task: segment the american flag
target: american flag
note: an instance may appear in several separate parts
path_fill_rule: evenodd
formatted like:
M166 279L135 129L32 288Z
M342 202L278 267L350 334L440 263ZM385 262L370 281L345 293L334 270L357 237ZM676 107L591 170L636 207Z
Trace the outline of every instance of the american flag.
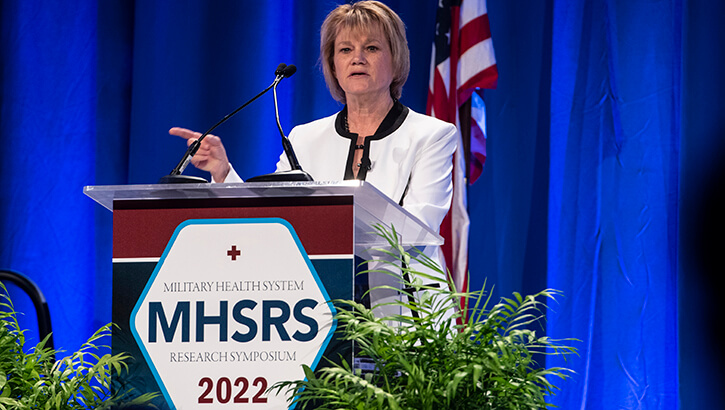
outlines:
M482 100L475 90L482 88L495 88L498 76L485 0L438 0L436 31L433 47L427 107L427 114L458 125L464 139L471 138L465 145L461 140L454 159L454 193L451 208L441 227L441 233L445 240L443 251L449 273L458 290L468 290L468 237L469 221L467 209L465 168L470 170L470 184L480 175L485 156L485 124ZM469 99L473 100L470 120L461 121L458 110ZM464 146L471 146L470 163L466 167ZM470 129L460 129L460 123L470 124Z

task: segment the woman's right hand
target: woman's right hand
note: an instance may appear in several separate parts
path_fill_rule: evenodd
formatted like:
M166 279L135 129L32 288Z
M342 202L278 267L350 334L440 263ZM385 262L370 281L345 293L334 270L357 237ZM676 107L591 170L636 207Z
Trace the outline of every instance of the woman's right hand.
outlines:
M209 134L202 140L201 145L196 154L192 157L191 162L196 168L210 172L214 182L224 182L230 170L230 164L224 147L219 137ZM187 140L187 147L195 141L203 134L184 128L174 127L169 130L169 134L181 137Z

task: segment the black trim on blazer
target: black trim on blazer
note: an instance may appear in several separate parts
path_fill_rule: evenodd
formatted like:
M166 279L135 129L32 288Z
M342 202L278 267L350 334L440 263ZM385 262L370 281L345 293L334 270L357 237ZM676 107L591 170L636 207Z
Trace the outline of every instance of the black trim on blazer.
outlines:
M395 99L394 104L376 131L374 135L366 137L361 163L371 165L369 157L371 142L377 140L383 139L397 130L402 124L407 117L410 109ZM344 173L344 180L353 180L351 179L365 180L368 170L368 166L362 165L356 179L353 174L352 169L354 154L357 144L358 134L349 132L345 126L347 115L347 105L338 114L335 121L335 129L339 135L350 140L349 150Z

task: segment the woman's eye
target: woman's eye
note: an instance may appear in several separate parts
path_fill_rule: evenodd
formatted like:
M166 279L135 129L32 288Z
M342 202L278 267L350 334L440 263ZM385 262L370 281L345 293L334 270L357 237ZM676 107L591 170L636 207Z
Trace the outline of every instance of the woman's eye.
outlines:
M378 47L376 46L369 46L367 47L369 51L377 51L378 49Z

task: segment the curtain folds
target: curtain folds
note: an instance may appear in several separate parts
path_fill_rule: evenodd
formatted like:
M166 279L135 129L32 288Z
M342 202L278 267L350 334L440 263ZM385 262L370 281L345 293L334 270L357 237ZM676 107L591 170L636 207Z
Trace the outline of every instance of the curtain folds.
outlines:
M549 318L548 334L555 338L575 337L580 340L581 355L568 362L554 359L548 363L575 368L573 383L552 401L560 407L589 409L677 408L677 308L671 304L676 299L679 132L681 33L681 5L677 2L623 2L602 0L587 2L555 2L552 64L548 266L548 284L566 295Z
M549 0L521 2L487 2L500 77L498 89L484 91L488 123L487 161L479 181L469 188L471 285L476 289L486 280L496 297L556 288L565 294L549 313L546 331L553 338L576 338L580 355L565 362L549 357L546 364L571 368L576 372L551 401L562 409L659 409L707 407L706 386L719 386L716 365L702 373L711 358L698 352L715 352L703 330L713 321L697 305L713 276L697 276L700 255L692 249L716 249L721 230L704 239L696 223L715 228L715 216L702 223L695 199L717 204L706 181L718 179L700 169L701 162L722 164L723 119L721 104L725 35L718 19L725 7L700 0L634 1L596 0ZM0 267L21 271L37 281L49 300L57 346L74 351L95 329L111 320L111 214L81 194L84 185L153 183L172 169L185 150L184 140L168 135L169 127L180 126L203 131L270 84L278 63L297 64L298 72L278 86L283 129L329 115L342 108L329 97L318 63L320 24L337 1L150 1L79 0L72 7L52 1L0 1L0 147ZM230 158L242 178L271 172L281 151L270 92L215 132L223 138ZM424 113L437 1L385 0L406 22L412 70L401 102ZM18 310L29 311L29 303L18 299ZM716 262L707 267L719 273Z
M109 321L110 307L107 302L96 298L96 286L105 278L94 275L96 266L94 204L82 196L82 186L94 183L96 138L96 3L83 1L69 11L64 3L5 1L0 4L0 58L2 62L0 122L0 143L3 149L0 170L0 266L23 272L40 285L50 304L56 346L68 347L80 345L78 335L90 336L99 327ZM35 317L32 305L19 300L18 311L27 312L20 320Z

